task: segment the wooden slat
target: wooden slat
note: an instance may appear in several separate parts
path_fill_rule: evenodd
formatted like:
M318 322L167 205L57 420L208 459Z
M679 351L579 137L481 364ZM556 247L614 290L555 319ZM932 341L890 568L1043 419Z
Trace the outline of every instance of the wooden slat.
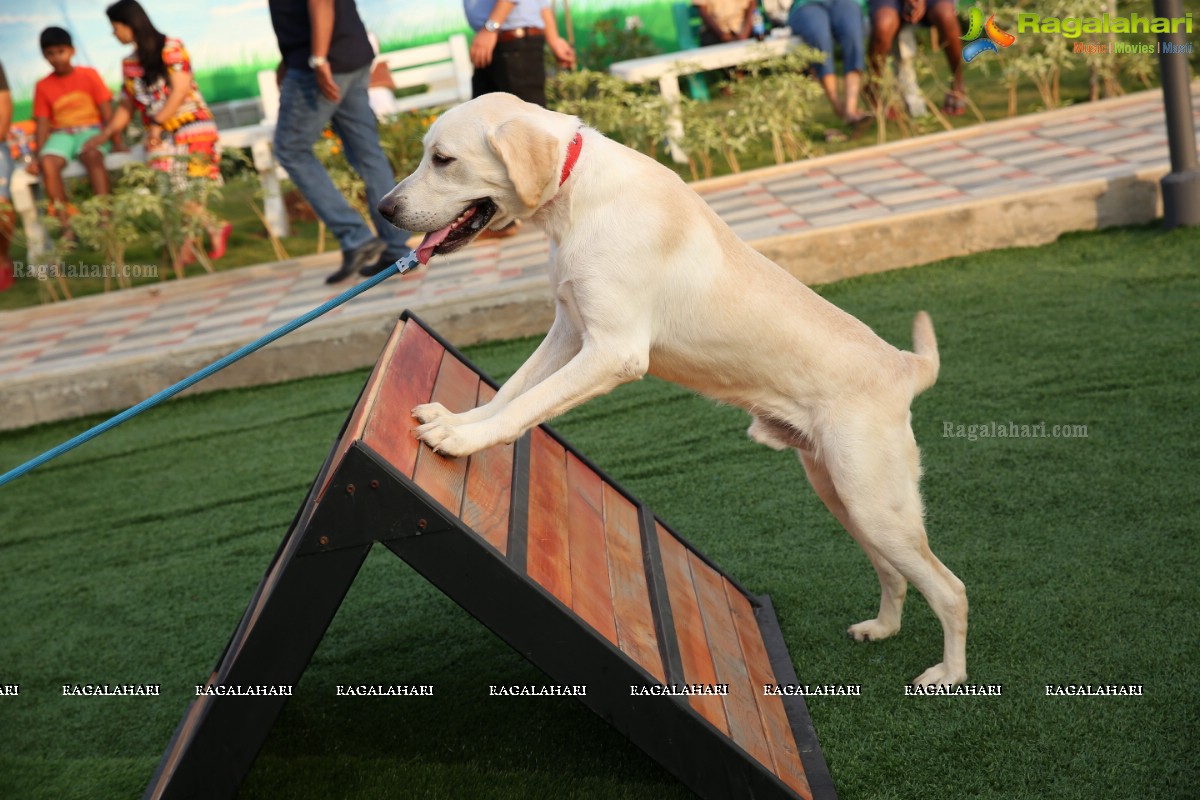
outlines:
M508 532L513 466L514 448L511 444L488 448L472 456L468 465L466 489L462 515L463 522L479 534L502 554L506 554L508 542ZM496 390L481 380L477 398L478 405L484 405L495 396Z
M734 587L726 583L725 590L742 650L754 687L760 715L773 759L773 770L780 779L802 797L811 800L812 794L781 697L764 695L763 687L777 683L759 627L749 600Z
M636 506L606 483L603 487L603 504L609 577L619 646L623 652L661 683L666 679L652 617Z
M322 484L317 493L318 498L322 497L328 483L352 442L361 437L380 388L387 366L392 360L402 338L402 329L398 328L392 333L365 386L346 426L344 433L335 446L335 450Z
M468 463L467 458L446 458L426 446L419 448L413 480L442 506L460 517ZM442 356L441 364L430 401L440 403L450 412L459 413L474 408L478 393L479 375L461 362L447 350Z
M567 453L567 499L573 611L612 643L618 643L609 576L603 512L603 481L597 473L572 454Z
M410 413L412 408L430 399L444 348L414 321L408 321L404 327L398 351L386 371L363 433L363 441L383 457L400 473L411 477L415 465L420 444L412 432L417 423Z
M526 568L528 576L541 585L570 608L572 601L571 569L567 519L566 464L564 447L542 430L534 429L531 433L528 530Z
M733 741L770 770L775 768L765 735L756 697L762 690L761 686L755 687L751 680L725 592L725 580L692 552L688 552L688 557L710 652L719 682L728 685L728 693L723 699ZM660 527L660 537L671 535Z
M684 683L714 686L720 683L710 652L705 625L695 591L688 552L678 540L658 526L656 531L661 550L670 603L684 669ZM730 725L721 696L696 694L688 697L692 707L724 734L730 735Z

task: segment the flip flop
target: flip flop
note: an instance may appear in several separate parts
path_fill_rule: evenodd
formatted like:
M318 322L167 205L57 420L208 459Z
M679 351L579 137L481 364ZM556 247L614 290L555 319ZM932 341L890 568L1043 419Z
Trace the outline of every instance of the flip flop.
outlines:
M948 92L945 96L941 111L948 116L961 116L965 114L966 106L965 98L962 94L954 92Z

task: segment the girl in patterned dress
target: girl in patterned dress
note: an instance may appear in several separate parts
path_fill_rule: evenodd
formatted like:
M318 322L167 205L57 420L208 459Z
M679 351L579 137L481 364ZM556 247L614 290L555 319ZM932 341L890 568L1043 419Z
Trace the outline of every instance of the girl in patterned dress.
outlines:
M107 126L87 144L97 146L127 126L134 112L139 112L144 126L148 165L168 175L172 191L183 192L191 180L220 181L218 133L214 119L196 84L187 51L179 39L167 37L156 29L137 0L119 0L106 10L116 38L123 44L135 44L135 51L121 62L123 82L120 104ZM201 217L213 245L209 259L220 258L225 252L232 225L214 216L199 204L189 201L183 210L189 215ZM193 259L191 237L186 238L177 260L176 272Z

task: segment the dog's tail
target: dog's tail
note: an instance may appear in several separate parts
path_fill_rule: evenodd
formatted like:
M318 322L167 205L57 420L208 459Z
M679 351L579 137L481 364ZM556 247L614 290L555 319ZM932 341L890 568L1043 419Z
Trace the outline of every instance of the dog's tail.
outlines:
M913 327L913 352L906 355L912 368L914 396L930 388L937 380L940 364L940 360L935 332L931 318L925 311L919 311L914 318Z

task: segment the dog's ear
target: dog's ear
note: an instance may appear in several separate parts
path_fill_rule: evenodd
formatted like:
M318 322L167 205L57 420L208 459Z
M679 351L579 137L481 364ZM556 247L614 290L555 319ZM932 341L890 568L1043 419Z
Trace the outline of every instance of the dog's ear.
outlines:
M514 117L501 124L489 137L489 144L505 166L510 180L520 201L530 209L538 208L545 190L555 181L559 150L559 144L556 137L529 117Z

